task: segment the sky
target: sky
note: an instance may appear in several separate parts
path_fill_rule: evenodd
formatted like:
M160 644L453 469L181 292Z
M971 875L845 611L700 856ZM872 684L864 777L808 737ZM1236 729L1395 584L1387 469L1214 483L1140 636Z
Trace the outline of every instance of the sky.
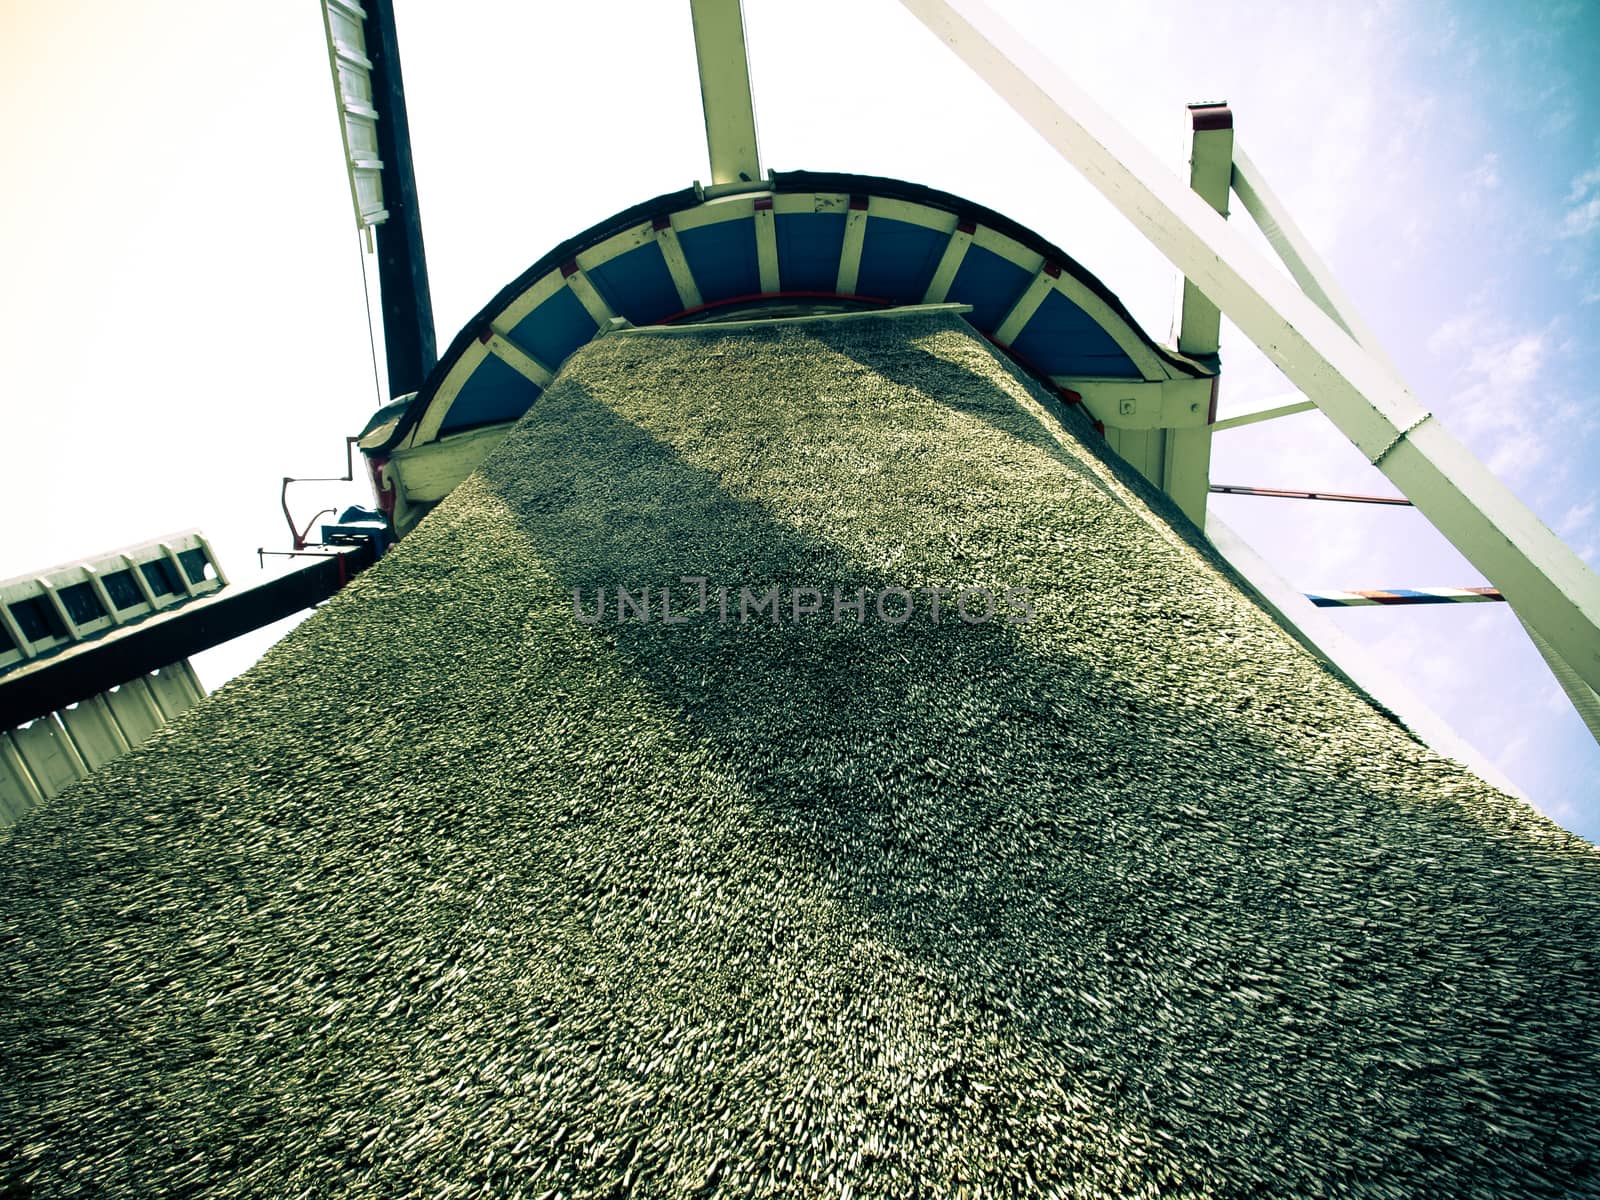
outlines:
M198 525L211 537L233 581L256 577L256 548L288 548L277 493L283 475L339 475L344 442L379 404L364 294L377 275L356 234L318 5L221 5L190 0L0 0L0 358L5 364L0 579ZM1224 99L1234 108L1236 136L1318 250L1417 396L1592 566L1600 565L1600 426L1590 365L1600 346L1600 4L1565 1L1368 0L1339 5L1133 0L1115 5L992 0L992 6L1149 147L1181 171L1185 103ZM594 4L395 0L439 346L508 281L557 242L624 207L708 176L688 4L646 0ZM1158 340L1170 334L1176 273L1101 197L893 0L745 0L763 167L885 174L945 189L1006 213L1062 246L1111 287ZM1504 604L1333 612L1331 619L1401 677L1553 820L1600 841L1600 753ZM1213 509L1304 590L1482 584L1483 580L1416 512L1396 509L1214 496ZM1394 494L1394 488L1316 412L1216 435L1214 482ZM1224 325L1221 412L1294 389L1236 330ZM214 687L252 661L291 621L196 658L202 680ZM369 500L361 484L291 493L302 520L324 504Z

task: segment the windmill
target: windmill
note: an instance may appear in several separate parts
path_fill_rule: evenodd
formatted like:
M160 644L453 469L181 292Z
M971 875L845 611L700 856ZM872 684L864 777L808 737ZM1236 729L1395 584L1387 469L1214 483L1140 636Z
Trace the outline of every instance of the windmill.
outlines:
M719 232L755 247L733 268L721 259L702 265L717 307L731 300L721 280L731 268L746 296L784 295L793 307L863 290L859 302L922 302L949 296L974 235L979 241L956 295L984 293L979 327L1023 362L1054 338L1057 353L1040 368L1105 426L1107 444L1177 502L1301 634L1438 747L1505 787L1511 786L1390 673L1311 606L1458 603L1512 598L1518 616L1591 733L1600 721L1583 647L1595 641L1581 614L1592 604L1592 574L1503 489L1451 449L1437 461L1446 481L1421 489L1408 476L1398 496L1355 496L1210 480L1210 445L1216 434L1316 407L1315 387L1276 407L1217 405L1205 380L1218 378L1216 293L1230 306L1262 304L1333 346L1349 338L1393 378L1397 374L1254 163L1236 146L1227 106L1195 105L1191 114L1188 193L1171 188L1170 173L983 9L916 13L973 62L1010 102L1121 208L1165 212L1135 224L1167 254L1187 262L1167 359L1098 282L1081 270L1059 273L1066 253L997 214L985 226L973 219L978 207L952 196L916 209L913 193L883 194L875 211L865 182L787 175L782 188L762 173L740 13L701 7L694 17L712 174L682 218L691 248L708 245L735 195L748 193L750 230L728 225ZM601 332L623 306L643 323L678 319L705 300L675 227L632 235L658 244L628 261L646 275L593 286L585 270L533 282L559 296L546 318L523 327L523 343L509 337L508 308L479 313L475 346L448 347L449 375L433 379L434 335L392 16L332 4L324 11L358 226L384 243L378 257L388 379L395 397L421 392L428 404L378 416L359 440L393 524L406 527L470 470L585 336L585 322ZM1305 595L1283 583L1208 507L1209 492L1411 506L1414 502L1484 574L1490 587L1409 587ZM124 684L92 666L93 646L53 662L62 646L80 640L36 572L8 583L6 666L13 700L5 710L6 742L8 808L18 812L128 742L127 731L113 731L105 744L77 746L56 713ZM1232 196L1265 231L1298 288L1221 226ZM566 244L562 268L593 262L604 275L629 270L615 244L599 247L604 222ZM1192 256L1210 256L1214 239L1250 271L1250 299L1200 275ZM289 611L278 603L162 649L171 660ZM1064 357L1063 319L1098 328L1132 357L1101 353ZM1401 406L1407 415L1388 436L1383 417L1356 442L1368 459L1395 470L1388 441L1423 413ZM143 611L88 604L88 637L143 618ZM1281 367L1331 387L1318 350L1289 361L1280 348ZM930 257L940 236L939 262L901 262L899 279L882 274L891 237L903 242L894 255ZM805 195L812 196L811 225L828 232L812 245L796 240ZM1272 347L1288 345L1281 333L1245 320L1239 327ZM369 537L375 530L331 525L320 541ZM71 666L81 681L53 688L43 676ZM297 554L313 529L289 520ZM313 586L285 603L314 602L323 592ZM81 579L84 565L74 562L56 582ZM775 210L754 207L761 191L771 191ZM649 303L615 294L643 287ZM408 470L426 481L396 486ZM115 638L97 655L115 661ZM524 288L522 308L542 298ZM652 221L674 206L657 203Z
M325 2L357 220L375 233L393 397L353 440L380 505L311 530L284 510L305 566L274 591L227 585L197 539L38 579L31 611L66 613L83 636L23 668L45 713L97 694L132 660L149 670L302 602L332 602L237 683L55 803L39 803L6 845L0 928L16 930L0 1028L15 1052L0 1169L6 1185L293 1193L340 1182L383 1193L1316 1194L1561 1193L1591 1184L1597 1167L1593 850L1428 749L1347 679L1359 669L1318 641L1316 600L1510 601L1582 707L1594 683L1594 578L1415 405L1246 157L1225 105L1192 107L1189 187L1170 177L977 4L914 0L907 5L1083 170L1184 270L1173 345L1159 344L1065 248L962 196L879 176L762 171L738 2L693 3L711 180L638 203L549 250L435 353L391 10ZM1493 588L1304 596L1280 584L1207 510L1211 436L1315 403L1422 511L1483 566ZM1263 345L1308 399L1231 417L1215 409L1222 314ZM111 597L117 571L187 595L114 631L68 606ZM1288 283L1227 233L1228 189L1263 224L1296 280Z

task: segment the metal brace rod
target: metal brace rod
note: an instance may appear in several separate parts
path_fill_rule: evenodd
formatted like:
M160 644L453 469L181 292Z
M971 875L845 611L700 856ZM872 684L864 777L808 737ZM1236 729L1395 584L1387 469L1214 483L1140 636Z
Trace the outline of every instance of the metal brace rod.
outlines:
M1214 494L1222 494L1274 498L1329 501L1397 506L1414 506L1408 498L1273 488L1241 485L1211 484L1208 490Z
M903 4L1076 168L1241 329L1508 599L1589 685L1600 689L1600 579L1426 410L1381 361L1366 350L1140 143L978 0L902 0Z

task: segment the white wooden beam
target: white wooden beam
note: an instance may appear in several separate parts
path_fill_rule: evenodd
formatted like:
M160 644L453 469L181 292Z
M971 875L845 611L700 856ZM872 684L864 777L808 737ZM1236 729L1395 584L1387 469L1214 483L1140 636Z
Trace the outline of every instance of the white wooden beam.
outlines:
M1234 138L1231 112L1224 104L1189 106L1189 180L1191 189L1226 219L1234 151ZM1220 336L1220 311L1187 276L1180 276L1178 313L1174 340L1179 351L1188 355L1209 356L1218 353Z
M975 227L969 223L959 223L951 234L922 300L923 304L945 303L950 288L972 243Z
M561 272L567 286L587 312L602 333L607 332L616 315L601 296L577 262L573 260L562 266Z
M1282 402L1274 397L1263 401L1256 401L1225 417L1219 418L1210 427L1213 433L1314 410L1317 406L1309 400Z
M491 332L486 344L493 354L531 382L542 388L553 382L554 374L550 368L511 342L503 331L491 325Z
M703 298L669 217L660 217L652 227L660 250L684 310L699 308L703 303Z
M759 182L762 178L742 12L740 0L690 0L713 186Z
M1428 413L1386 368L1242 237L1217 212L978 0L901 0L904 5L938 36L1092 183L1296 384L1497 588L1591 687L1600 688L1600 579Z
M1060 273L1059 269L1047 264L1041 269L1011 308L995 330L994 339L999 345L1010 347L1042 305L1049 294L1056 289L1056 280Z
M1399 380L1399 371L1384 352L1372 330L1366 326L1300 229L1294 223L1257 168L1240 147L1233 148L1232 188L1275 252L1308 297Z
M1595 740L1600 743L1600 695L1575 674L1572 669L1536 631L1523 622L1523 627L1535 647L1544 659L1550 671Z
M781 277L775 225L775 216L772 195L763 195L754 199L753 220L760 292L764 295L772 295L781 291Z
M852 196L846 215L846 224L834 290L841 295L855 295L858 284L859 266L864 244L868 215L868 199L864 196Z

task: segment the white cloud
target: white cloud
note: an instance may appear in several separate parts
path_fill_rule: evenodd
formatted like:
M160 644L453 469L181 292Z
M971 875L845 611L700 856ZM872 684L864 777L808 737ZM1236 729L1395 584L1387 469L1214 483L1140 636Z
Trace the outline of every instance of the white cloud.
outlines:
M1600 225L1600 195L1596 195L1582 204L1568 210L1564 216L1560 228L1560 236L1565 237L1582 237Z
M1564 238L1583 237L1600 225L1600 166L1596 166L1575 178L1564 202L1568 207L1559 225L1559 235Z
M1477 194L1497 188L1502 180L1498 170L1498 154L1491 152L1485 154L1474 169L1467 176L1467 189L1469 194Z
M1501 477L1516 478L1524 476L1547 457L1547 448L1542 439L1533 431L1523 431L1514 434L1500 442L1491 453L1486 464L1493 473Z
M1571 204L1583 199L1590 190L1600 187L1600 166L1597 166L1576 177L1573 181L1564 203Z
M1440 325L1428 339L1428 349L1435 355L1456 359L1457 386L1444 410L1446 422L1475 444L1492 472L1514 481L1521 480L1550 456L1556 434L1548 417L1563 401L1541 387L1541 378L1552 356L1564 350L1553 324L1540 329L1518 329L1502 317L1491 316L1484 310L1473 310L1456 315Z
M1570 507L1557 524L1557 532L1564 538L1571 538L1588 525L1596 512L1597 504L1596 499L1592 497L1586 502Z

